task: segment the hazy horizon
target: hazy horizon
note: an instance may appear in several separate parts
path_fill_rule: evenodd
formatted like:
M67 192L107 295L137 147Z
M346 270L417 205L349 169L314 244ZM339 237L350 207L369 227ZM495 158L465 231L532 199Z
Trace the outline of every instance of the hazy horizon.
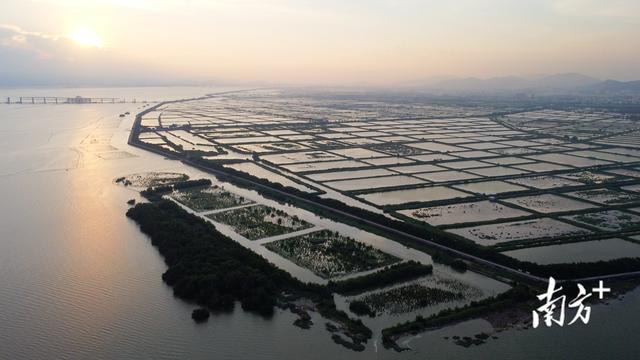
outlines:
M581 73L601 80L612 79L624 81L640 79L640 47L632 46L640 35L640 2L626 0L601 2L593 0L533 0L517 2L503 0L459 1L454 4L442 1L393 1L383 0L343 2L335 1L246 0L234 1L117 0L111 1L39 0L35 1L4 1L0 6L0 86L57 85L134 85L238 83L285 85L351 86L356 85L389 86L433 82L440 78L485 78L510 76L531 77L567 73Z

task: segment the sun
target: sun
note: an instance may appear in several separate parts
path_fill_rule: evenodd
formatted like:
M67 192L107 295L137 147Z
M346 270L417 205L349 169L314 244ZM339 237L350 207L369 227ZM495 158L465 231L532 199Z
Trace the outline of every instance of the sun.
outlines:
M70 39L78 45L85 47L94 47L101 48L103 45L103 43L99 36L93 31L87 28L79 28L74 31L68 35L69 40Z

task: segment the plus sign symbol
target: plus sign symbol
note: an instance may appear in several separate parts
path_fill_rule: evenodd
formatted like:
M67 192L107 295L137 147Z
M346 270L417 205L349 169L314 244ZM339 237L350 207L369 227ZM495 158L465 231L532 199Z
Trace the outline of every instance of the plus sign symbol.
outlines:
M599 283L598 287L594 288L592 288L592 292L598 294L599 299L603 299L604 295L604 293L608 293L612 291L611 290L610 288L605 288L602 280L600 280Z

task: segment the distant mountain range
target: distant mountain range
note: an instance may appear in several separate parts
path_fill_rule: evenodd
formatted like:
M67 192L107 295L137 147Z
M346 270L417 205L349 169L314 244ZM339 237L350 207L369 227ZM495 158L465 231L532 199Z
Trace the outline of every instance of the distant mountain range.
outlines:
M596 92L609 92L613 93L618 92L623 93L627 92L632 93L640 93L640 81L629 81L625 82L613 80L606 80L590 86L586 89Z
M448 78L441 80L428 79L421 82L413 82L409 86L413 88L421 87L425 90L456 93L507 93L514 92L537 93L581 93L590 94L605 93L609 94L624 93L640 94L640 81L630 81L626 82L613 80L603 80L577 73L564 73L530 78L511 76L482 79L478 78Z

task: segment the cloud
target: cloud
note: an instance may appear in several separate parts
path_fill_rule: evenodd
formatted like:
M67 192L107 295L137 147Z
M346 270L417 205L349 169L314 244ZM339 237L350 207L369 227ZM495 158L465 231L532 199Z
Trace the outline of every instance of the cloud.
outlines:
M552 8L559 13L574 16L601 17L602 18L621 18L637 19L640 12L640 2L637 0L552 0Z
M58 34L49 34L29 31L14 25L6 24L0 24L0 86L49 85L102 85L106 86L163 83L170 83L178 79L158 69L154 69L144 64L139 64L122 58L108 50L92 47L81 47L65 36Z
M0 24L0 46L5 48L19 50L23 52L30 52L41 58L48 58L61 57L71 49L73 45L70 40L65 37L58 35L27 31L17 26L5 24Z

